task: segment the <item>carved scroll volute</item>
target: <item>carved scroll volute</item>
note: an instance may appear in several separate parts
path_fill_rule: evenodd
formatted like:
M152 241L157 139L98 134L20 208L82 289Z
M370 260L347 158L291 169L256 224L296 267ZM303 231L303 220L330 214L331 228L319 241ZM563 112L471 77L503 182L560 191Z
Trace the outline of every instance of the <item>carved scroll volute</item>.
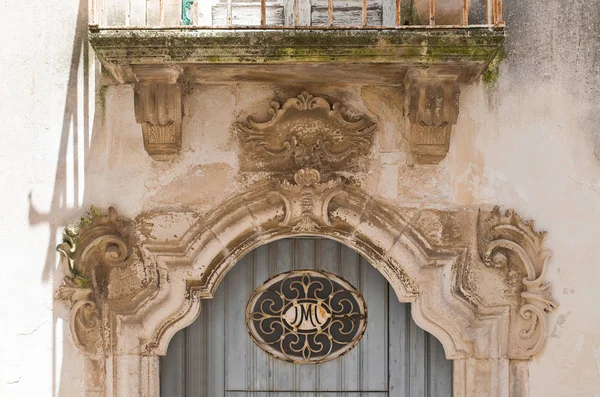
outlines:
M459 110L459 101L460 89L456 83L456 78L438 78L422 76L412 76L407 84L408 114L411 127L409 139L411 152L417 162L424 164L435 164L444 159L449 149L452 127L457 121Z
M115 312L135 304L139 289L139 283L134 282L130 283L131 289L125 292L111 290L111 281L115 278L112 274L113 269L121 269L122 274L127 274L126 268L132 268L137 254L134 249L132 222L118 217L115 210L111 207L107 216L102 214L94 207L77 225L64 228L63 243L57 247L63 263L65 277L56 294L57 299L71 301L70 328L76 346L87 355L93 358L99 358L107 347L105 320L108 311Z
M244 170L253 171L294 171L302 167L318 167L323 171L347 170L358 164L356 160L368 154L371 148L377 124L366 116L348 117L338 102L331 104L325 99L304 92L296 97L288 99L282 104L273 101L270 111L271 119L265 122L257 122L251 117L237 124L238 135L242 143L241 162Z
M559 305L552 299L550 284L546 281L547 263L551 253L542 247L546 232L535 232L533 221L523 221L520 216L510 209L503 216L497 206L492 211L486 211L480 210L478 222L478 248L480 257L488 267L499 269L520 269L523 275L518 314L525 325L518 332L517 345L526 345L525 358L532 356L542 348L547 336L547 315Z

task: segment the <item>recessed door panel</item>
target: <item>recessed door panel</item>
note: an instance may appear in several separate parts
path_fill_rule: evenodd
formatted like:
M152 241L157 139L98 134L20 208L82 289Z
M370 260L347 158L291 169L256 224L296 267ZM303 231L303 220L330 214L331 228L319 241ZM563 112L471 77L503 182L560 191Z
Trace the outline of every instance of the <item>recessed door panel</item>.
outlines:
M166 357L161 358L161 397L168 397L364 397L451 397L451 362L445 359L443 349L437 340L416 326L410 315L410 305L400 303L382 275L354 251L334 241L323 239L285 239L262 246L245 256L226 276L213 299L203 302L202 312L197 320L188 328L179 332L172 340ZM250 337L246 324L246 308L252 293L271 277L286 271L312 269L329 272L348 282L362 295L368 311L366 330L357 344L343 355L332 360L318 364L297 364L281 360L267 353Z

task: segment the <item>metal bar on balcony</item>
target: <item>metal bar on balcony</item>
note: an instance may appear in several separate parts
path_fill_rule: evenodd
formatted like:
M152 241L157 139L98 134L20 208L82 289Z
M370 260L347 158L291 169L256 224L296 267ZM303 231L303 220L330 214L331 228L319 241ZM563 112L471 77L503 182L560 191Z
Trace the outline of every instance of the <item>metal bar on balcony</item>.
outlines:
M333 1L335 0L328 0L328 19L329 25L333 25L334 18L333 15Z
M503 23L502 12L502 0L495 0L494 19L494 25L499 25Z
M502 15L502 0L486 0L475 4L468 0L462 0L456 5L461 8L454 23L441 25L436 21L450 20L444 15L445 9L436 9L436 5L442 0L420 0L424 3L419 12L425 12L425 16L420 15L422 23L418 25L403 25L402 0L388 0L384 3L367 0L355 0L360 16L352 22L344 1L337 5L335 0L327 0L326 16L320 13L315 19L314 9L312 17L303 14L310 11L309 0L288 0L273 7L274 12L286 15L283 23L268 20L267 11L271 11L272 5L268 5L266 0L255 0L252 6L256 11L260 3L260 20L257 12L253 20L248 20L248 11L243 9L243 18L238 19L234 12L240 5L234 4L234 0L221 0L216 3L205 4L206 0L126 0L122 2L121 17L115 17L108 11L114 11L105 0L89 0L90 10L90 24L96 29L127 29L131 30L148 29L189 29L187 28L214 30L235 28L236 29L294 29L298 30L309 29L327 30L334 29L352 30L357 29L455 29L462 28L466 29L477 28L501 29L504 25ZM369 19L373 7L382 7L383 18L381 24L375 25ZM478 14L485 13L484 22L477 24L470 24L471 6ZM176 5L181 6L181 21L178 23L170 16ZM341 13L337 19L335 12ZM282 11L282 7L291 7ZM247 2L244 7L250 7Z
M232 26L232 20L233 4L232 0L227 0L227 26L230 27Z
M299 0L294 0L294 26L298 26L299 24L299 13L300 15L299 6Z
M429 0L429 12L430 18L429 25L431 26L435 26L435 0Z
M98 23L97 19L96 21L96 16L97 14L96 9L97 5L96 0L91 0L90 5L90 16L89 14L90 21L90 25L97 25Z
M159 3L159 21L162 27L163 26L165 25L165 15L164 4L164 0L160 0Z

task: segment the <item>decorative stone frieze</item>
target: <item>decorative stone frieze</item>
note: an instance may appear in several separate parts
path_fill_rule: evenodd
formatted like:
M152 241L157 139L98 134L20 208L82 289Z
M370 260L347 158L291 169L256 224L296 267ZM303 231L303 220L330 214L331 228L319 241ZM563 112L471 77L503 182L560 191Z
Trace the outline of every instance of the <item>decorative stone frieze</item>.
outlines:
M272 240L298 236L320 236L342 242L362 255L385 276L401 302L410 302L414 322L441 341L448 358L454 360L454 397L525 397L527 388L527 359L539 351L545 339L547 314L556 306L545 278L548 253L542 246L544 234L535 231L531 222L524 222L512 210L501 216L499 211L465 207L443 209L398 207L370 195L349 179L333 176L322 182L320 172L313 168L303 168L296 172L292 183L287 176L278 176L240 188L240 192L204 214L196 214L184 233L168 233L173 239L156 238L152 228L159 227L161 215L174 219L174 212L156 210L138 215L135 222L119 218L112 208L105 217L95 210L76 227L65 230L65 242L58 247L65 264L65 279L56 296L72 302L70 321L74 343L97 365L90 367L98 381L87 389L93 397L159 396L158 356L166 354L169 341L176 332L192 323L202 308L201 300L211 298L227 273L246 253Z
M411 153L417 162L423 164L435 164L444 159L449 149L452 127L457 121L459 110L459 101L460 89L457 83L458 79L457 75L446 75L442 73L430 74L415 71L415 73L411 73L407 79L407 106L410 125L410 134L409 139Z
M319 167L325 170L352 169L359 159L369 153L378 125L366 115L350 117L345 114L346 110L337 102L330 104L326 99L305 92L287 100L282 104L273 101L270 111L271 119L265 122L257 122L251 117L237 124L238 134L243 146L241 157L243 170L294 171L301 167Z
M164 83L151 81L136 83L135 90L135 106L136 120L142 127L144 147L150 156L157 160L166 160L179 153L181 147L182 95L181 83Z

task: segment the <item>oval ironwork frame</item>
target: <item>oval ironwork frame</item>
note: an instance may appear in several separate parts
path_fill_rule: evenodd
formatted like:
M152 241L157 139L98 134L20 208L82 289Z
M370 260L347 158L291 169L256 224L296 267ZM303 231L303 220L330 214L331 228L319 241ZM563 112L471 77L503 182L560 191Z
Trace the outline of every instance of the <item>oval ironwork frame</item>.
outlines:
M336 359L350 350L360 341L366 329L367 321L367 306L362 296L357 289L344 279L334 274L319 270L306 269L280 273L270 278L255 290L248 302L246 310L246 324L250 336L261 349L278 359L298 364L316 364Z

